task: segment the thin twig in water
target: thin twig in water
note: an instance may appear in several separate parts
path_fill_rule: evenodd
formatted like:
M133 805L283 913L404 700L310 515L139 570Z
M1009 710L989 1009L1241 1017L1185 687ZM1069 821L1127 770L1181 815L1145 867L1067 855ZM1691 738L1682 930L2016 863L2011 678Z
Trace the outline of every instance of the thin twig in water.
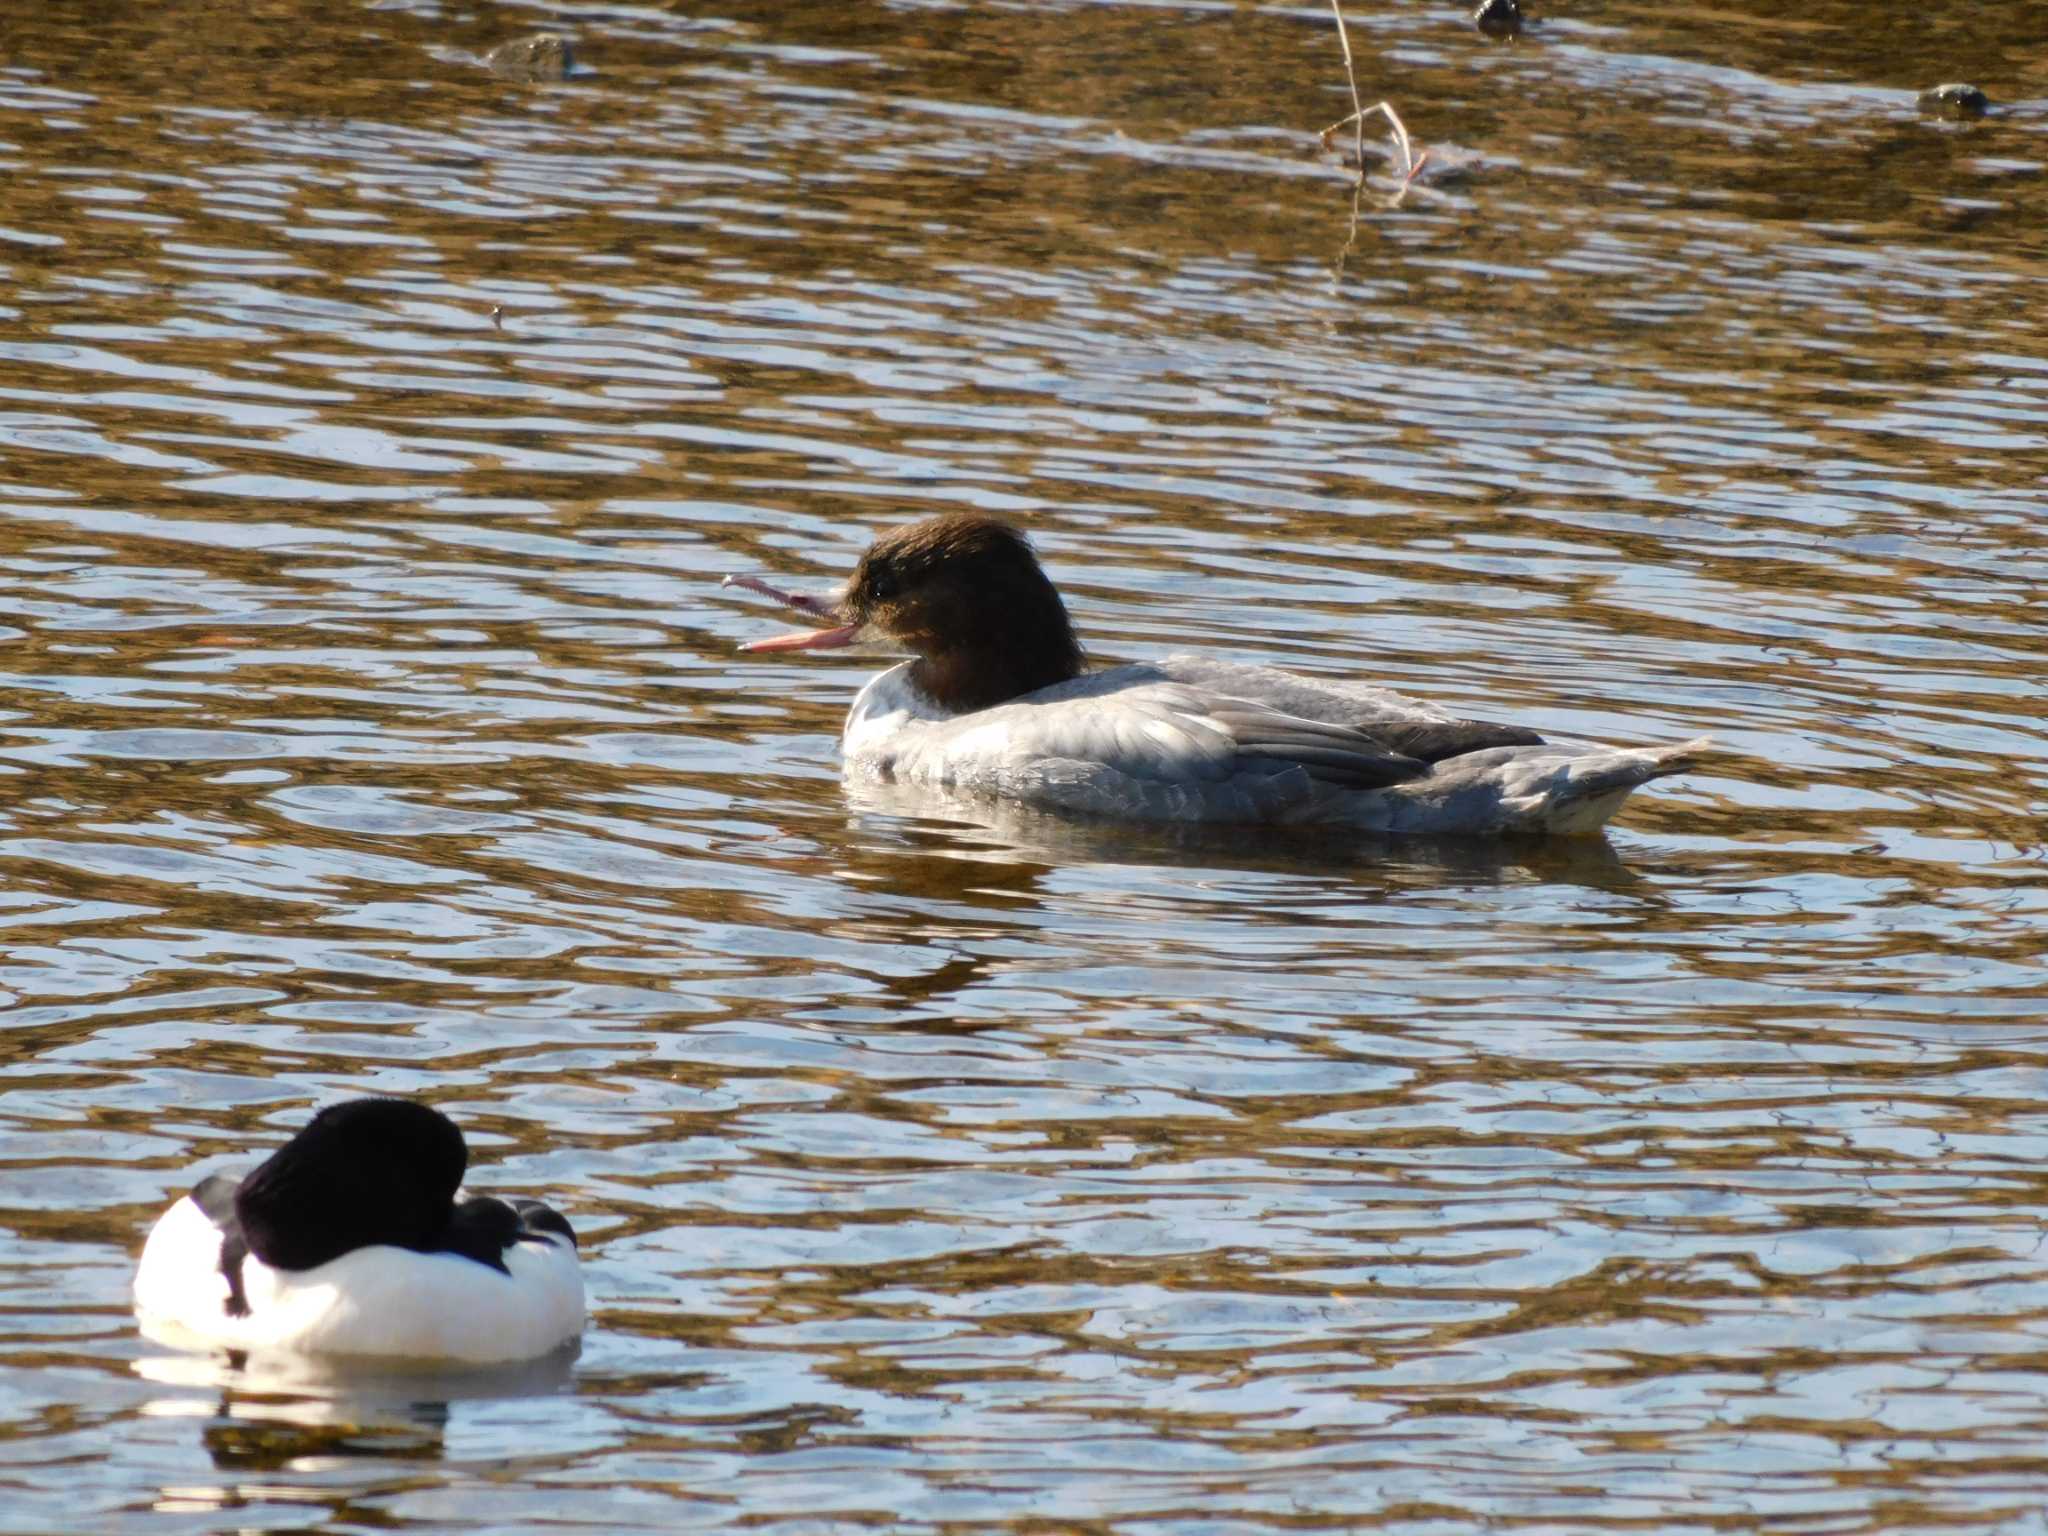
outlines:
M1353 56L1348 37L1348 31L1340 7L1340 0L1331 0L1331 8L1337 27L1346 75L1354 110L1349 120L1355 127L1355 149L1361 182L1364 176L1363 128L1365 113L1356 80ZM1324 130L1322 140L1327 147L1332 133L1344 125L1341 121Z
M1354 127L1354 146L1359 186L1365 182L1364 127L1366 119L1375 114L1384 115L1390 127L1390 137L1399 155L1399 184L1388 205L1397 207L1430 156L1427 148L1417 155L1403 122L1390 102L1383 100L1368 108L1363 105L1356 79L1353 55L1339 0L1331 0L1331 9L1336 22L1347 80L1354 107L1353 113L1324 129L1320 138L1327 149L1335 133L1347 126Z

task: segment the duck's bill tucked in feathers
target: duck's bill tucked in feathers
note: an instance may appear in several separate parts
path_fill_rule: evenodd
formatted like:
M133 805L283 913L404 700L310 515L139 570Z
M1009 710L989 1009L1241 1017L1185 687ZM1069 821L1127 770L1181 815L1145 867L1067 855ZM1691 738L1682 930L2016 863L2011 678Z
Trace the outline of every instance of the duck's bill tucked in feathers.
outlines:
M149 1235L135 1281L135 1300L147 1334L180 1345L474 1363L529 1358L550 1352L576 1336L583 1322L583 1296L572 1231L564 1218L541 1202L481 1196L455 1201L467 1156L459 1130L437 1111L402 1100L372 1099L331 1106L246 1179L212 1175L173 1205Z

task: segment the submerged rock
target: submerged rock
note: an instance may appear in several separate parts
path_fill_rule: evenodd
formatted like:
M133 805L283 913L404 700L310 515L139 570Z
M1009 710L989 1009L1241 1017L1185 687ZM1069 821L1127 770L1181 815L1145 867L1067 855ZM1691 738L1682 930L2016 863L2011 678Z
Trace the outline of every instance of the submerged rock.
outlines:
M1471 17L1478 30L1490 37L1501 38L1518 36L1524 25L1519 0L1481 0Z
M1954 82L1941 84L1921 92L1917 102L1923 111L1956 118L1977 118L1985 115L1990 101L1984 91L1972 84Z
M560 81L566 79L574 69L573 49L567 39L551 34L538 34L497 45L483 56L483 62L494 72L508 79L527 81Z

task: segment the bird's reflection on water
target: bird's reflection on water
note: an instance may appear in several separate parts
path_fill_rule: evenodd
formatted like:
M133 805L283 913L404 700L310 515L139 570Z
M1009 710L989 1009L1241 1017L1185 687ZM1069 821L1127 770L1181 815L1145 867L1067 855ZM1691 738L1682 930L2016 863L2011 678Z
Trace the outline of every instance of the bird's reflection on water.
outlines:
M381 1458L411 1461L441 1459L455 1404L550 1396L569 1391L580 1343L538 1359L489 1367L410 1369L385 1363L232 1352L205 1354L148 1354L133 1363L136 1375L172 1391L151 1400L143 1411L159 1417L190 1417L201 1421L201 1441L216 1468L224 1472L314 1472L337 1461Z
M1362 887L1405 887L1442 880L1463 884L1538 879L1620 892L1640 884L1608 838L1393 837L1321 826L1288 827L1130 821L1063 815L999 798L890 782L848 779L845 790L863 873L885 875L892 862L904 860L921 881L944 880L949 863L960 888L980 891L1025 889L1045 870L1090 864L1219 869L1244 873L1344 878Z

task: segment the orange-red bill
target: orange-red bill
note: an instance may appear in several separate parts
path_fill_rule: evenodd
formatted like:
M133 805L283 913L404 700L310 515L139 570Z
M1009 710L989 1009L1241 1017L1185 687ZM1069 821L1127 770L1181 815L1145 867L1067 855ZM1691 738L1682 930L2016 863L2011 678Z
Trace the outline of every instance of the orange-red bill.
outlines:
M747 652L765 652L837 648L852 644L861 626L850 624L837 627L779 635L745 643L740 649Z
M779 635L746 643L740 647L745 652L765 652L832 648L847 646L855 640L859 625L833 626L813 631ZM783 589L756 576L725 576L721 586L738 587L765 595L816 618L828 619L836 616L834 605L825 599Z
M835 615L834 603L810 594L789 591L761 578L749 575L728 575L721 580L721 587L736 587L758 593L817 618L829 618Z

